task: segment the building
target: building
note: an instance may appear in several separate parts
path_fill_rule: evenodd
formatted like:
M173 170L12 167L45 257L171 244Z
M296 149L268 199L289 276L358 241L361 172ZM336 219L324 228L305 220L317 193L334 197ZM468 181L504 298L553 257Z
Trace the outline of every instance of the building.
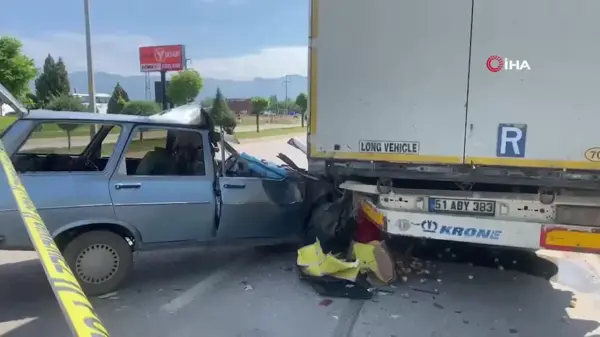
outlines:
M15 115L15 113L13 109L7 104L4 104L0 103L1 109L1 114L2 116Z
M249 98L235 98L233 99L226 99L229 108L237 115L247 115L252 113L252 106L251 99Z

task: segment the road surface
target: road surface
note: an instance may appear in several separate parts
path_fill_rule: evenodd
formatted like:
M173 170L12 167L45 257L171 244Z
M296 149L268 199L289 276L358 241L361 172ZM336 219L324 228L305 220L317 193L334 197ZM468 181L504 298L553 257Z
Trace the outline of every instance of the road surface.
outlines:
M230 337L402 337L504 337L508 336L531 337L600 337L600 260L597 256L558 252L540 251L535 254L518 253L440 242L413 250L413 256L432 263L426 267L431 276L425 279L410 273L405 283L400 279L389 292L383 292L366 301L320 298L310 287L299 280L294 270L295 254L294 250L275 254L261 254L246 248L199 248L138 254L133 276L123 289L105 298L97 298L92 301L112 336L189 337L207 336ZM0 313L0 335L8 337L38 337L42 331L48 336L69 336L68 329L33 252L0 252ZM284 152L300 165L307 165L300 152L286 145L285 138L272 138L266 141L253 141L239 145L238 150L273 159L277 152ZM402 251L401 242L391 242L395 250Z

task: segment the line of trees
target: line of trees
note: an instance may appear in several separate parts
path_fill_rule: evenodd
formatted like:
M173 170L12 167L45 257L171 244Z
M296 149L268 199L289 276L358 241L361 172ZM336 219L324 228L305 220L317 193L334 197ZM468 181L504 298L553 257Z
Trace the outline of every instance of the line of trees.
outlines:
M65 62L60 56L57 61L51 54L47 56L41 69L37 69L33 60L25 55L22 50L23 45L20 41L12 37L2 36L0 40L0 81L11 93L25 104L29 109L37 109L42 108L50 110L75 111L83 111L87 110L80 98L73 96ZM200 92L203 86L203 79L197 71L192 69L187 69L174 74L167 89L167 95L171 102L177 106L193 102ZM116 114L145 115L151 115L161 111L160 106L153 101L137 100L130 100L129 95L120 83L116 83L108 104L107 113ZM304 115L307 109L307 101L306 94L302 93L294 100L278 101L276 95L268 98L258 97L252 98L252 113L256 115L257 121L257 132L259 132L258 116L268 110L276 112L288 110L299 111L302 115L302 125L304 125ZM233 132L236 126L236 116L229 107L220 89L219 88L213 98L203 100L201 104L205 107L210 107L210 113L215 123L229 133ZM67 133L70 142L70 136L74 127L72 123L59 126ZM34 79L34 93L31 92L29 84Z

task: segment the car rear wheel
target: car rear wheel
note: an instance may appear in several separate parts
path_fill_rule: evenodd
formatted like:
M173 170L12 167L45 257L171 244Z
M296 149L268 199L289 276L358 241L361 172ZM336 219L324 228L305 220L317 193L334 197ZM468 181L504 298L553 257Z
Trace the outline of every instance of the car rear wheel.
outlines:
M84 291L87 295L96 296L108 293L117 289L125 280L129 274L133 264L133 253L131 248L123 237L108 231L92 231L81 234L68 243L63 252L64 256Z

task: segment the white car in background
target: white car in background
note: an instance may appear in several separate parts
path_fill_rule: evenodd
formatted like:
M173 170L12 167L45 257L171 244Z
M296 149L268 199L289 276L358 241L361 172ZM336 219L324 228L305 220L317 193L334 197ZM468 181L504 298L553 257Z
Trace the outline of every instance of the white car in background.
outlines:
M108 104L110 100L111 96L111 95L103 93L97 93L95 96L96 109L98 113L105 114L107 113ZM89 98L89 94L74 93L73 96L78 97L82 100L84 107L88 107L90 102Z

